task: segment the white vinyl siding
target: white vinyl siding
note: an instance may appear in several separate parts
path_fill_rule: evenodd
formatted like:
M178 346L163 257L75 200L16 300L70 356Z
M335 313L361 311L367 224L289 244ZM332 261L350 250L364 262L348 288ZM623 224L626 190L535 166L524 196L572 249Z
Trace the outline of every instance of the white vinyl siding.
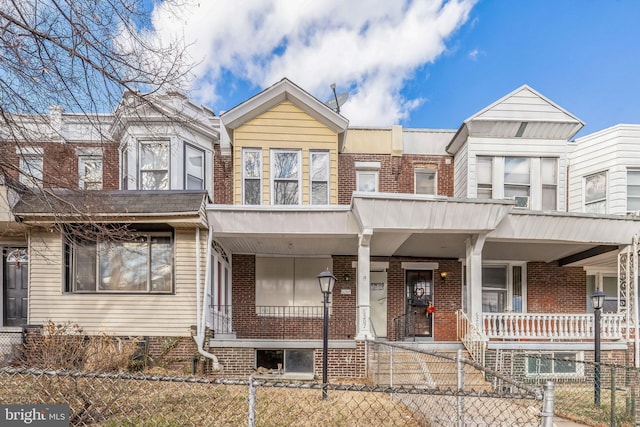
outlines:
M90 334L102 334L129 336L190 336L190 327L196 323L196 258L195 229L183 229L174 231L175 263L175 290L173 294L84 294L64 293L63 260L62 256L63 242L58 233L42 233L32 236L30 251L30 282L29 321L34 324L43 324L50 320L56 323L71 321L77 324ZM206 257L206 233L201 233L200 245L201 261L201 276L203 279Z

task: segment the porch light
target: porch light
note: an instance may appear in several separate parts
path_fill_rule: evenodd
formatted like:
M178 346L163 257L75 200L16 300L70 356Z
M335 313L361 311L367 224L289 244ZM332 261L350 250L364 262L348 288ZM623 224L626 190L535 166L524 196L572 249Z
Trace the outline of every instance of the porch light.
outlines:
M601 381L600 350L601 345L600 340L600 326L601 310L604 304L605 294L600 290L596 290L594 294L591 297L592 303L594 310L594 323L593 327L594 335L594 405L599 408L601 400L600 397Z
M323 360L322 385L323 383L322 392L322 399L327 400L327 392L326 388L328 376L328 319L329 315L328 310L329 296L331 293L336 280L335 276L327 269L317 276L321 291L324 297L323 303L324 311L323 338Z
M448 277L448 272L444 271L442 271L441 273L440 271L440 276L442 280L442 281L446 281L447 275Z

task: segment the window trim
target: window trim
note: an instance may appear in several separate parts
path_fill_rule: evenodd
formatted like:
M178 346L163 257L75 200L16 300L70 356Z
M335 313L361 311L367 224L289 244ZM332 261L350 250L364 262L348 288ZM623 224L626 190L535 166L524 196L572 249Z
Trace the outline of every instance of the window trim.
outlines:
M315 371L315 365L314 361L315 355L314 349L308 348L256 348L254 355L254 368L258 370L258 352L268 352L266 351L282 352L282 368L279 373L277 368L264 368L271 370L273 374L277 374L282 376L294 378L295 377L306 378L314 375ZM287 353L290 351L300 351L309 353L308 356L311 356L311 366L309 371L296 372L296 371L291 372L287 370Z
M76 294L87 294L91 295L100 294L112 295L131 294L139 294L146 295L150 294L159 295L168 295L175 294L175 266L176 256L175 237L173 231L161 231L132 231L129 239L118 241L123 243L136 241L134 240L143 236L147 244L146 255L146 290L99 290L100 276L100 272L98 246L101 241L82 241L69 236L69 240L65 245L65 293ZM151 249L151 239L154 237L169 237L171 250L171 277L170 290L156 291L152 290L151 282L152 278ZM77 255L81 244L90 244L96 248L95 259L95 266L96 270L94 280L94 290L78 290L76 286L77 264Z
M193 188L189 190L205 190L207 187L206 183L207 179L207 171L206 150L199 147L184 140L183 151L183 189L188 190L188 177L189 175L187 171L187 154L188 150L192 150L198 152L202 155L202 184L201 188Z
M242 166L242 204L247 206L246 197L246 189L245 184L246 180L251 180L255 182L256 178L247 178L245 174L246 170L246 160L245 153L252 152L257 153L260 160L258 175L257 181L259 182L258 186L259 192L258 199L259 203L256 205L261 205L263 201L263 157L261 148L242 148L242 160L241 158Z
M522 298L520 311L517 313L527 313L527 269L526 271L527 264L526 262L500 261L494 261L490 262L482 262L482 268L489 267L506 267L506 306L503 312L514 312L513 302L514 294L514 267L519 267L521 270L521 288ZM482 293L484 294L485 287L484 280L482 282ZM499 289L497 288L489 288L488 290Z
M302 183L302 149L292 149L272 148L270 151L270 201L271 205L284 206L294 206L302 204L302 194L303 190ZM297 202L290 204L275 204L276 197L275 186L276 182L275 173L275 156L279 153L291 153L296 155L297 159L296 158L298 174L297 179L286 179L280 178L276 180L279 182L297 182L298 186L297 195Z
M88 181L91 183L99 184L99 188L95 188L92 190L102 190L104 185L104 166L103 157L100 155L78 155L78 170L79 180L78 184L80 189L86 190L86 163L88 161L100 161L100 177L99 181Z
M160 139L156 140L150 139L138 139L137 168L137 189L148 191L162 191L171 189L171 141L167 139ZM148 189L142 188L143 182L142 175L146 172L163 171L166 169L142 169L141 164L142 149L143 145L150 145L153 144L161 144L166 146L167 152L167 189L158 188Z
M527 353L525 359L525 376L531 378L531 377L540 378L583 378L585 375L584 362L584 351L560 350L554 350L556 351L531 352ZM571 359L575 365L575 372L569 373L555 372L555 362L563 360L554 356L559 353L570 353L575 354L575 358ZM537 360L540 360L547 355L552 362L552 372L548 373L534 372L529 372L529 357L532 357Z

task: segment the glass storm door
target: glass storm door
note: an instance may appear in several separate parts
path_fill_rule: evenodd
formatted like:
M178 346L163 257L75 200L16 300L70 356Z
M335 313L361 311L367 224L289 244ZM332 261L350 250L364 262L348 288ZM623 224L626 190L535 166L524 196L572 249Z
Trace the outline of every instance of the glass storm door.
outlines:
M23 248L9 248L5 250L4 258L3 308L3 326L21 326L27 324L28 298L28 259L27 250Z
M429 337L433 336L433 315L427 312L427 308L433 301L433 270L411 270L406 272L406 320L405 324L406 332L406 336Z

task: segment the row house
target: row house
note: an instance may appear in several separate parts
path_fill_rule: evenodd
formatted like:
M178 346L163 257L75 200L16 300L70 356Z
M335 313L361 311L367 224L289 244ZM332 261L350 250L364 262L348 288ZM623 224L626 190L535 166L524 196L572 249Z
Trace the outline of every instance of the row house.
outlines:
M603 289L607 297L601 328L604 354L619 361L630 355L638 362L637 244L640 153L634 150L637 126L622 125L573 140L584 123L525 84L464 121L458 129L359 128L289 80L284 79L219 116L178 94L157 95L142 103L136 94L125 94L105 131L114 150L117 185L76 193L45 186L59 203L44 203L37 193L17 193L5 200L3 228L26 237L14 246L22 249L23 265L5 256L5 265L25 266L23 319L3 326L73 321L91 333L144 337L150 352L161 352L169 337L182 340L174 350L185 357L200 356L211 360L213 370L244 377L258 367L273 369L288 378L314 378L321 370L323 309L317 274L328 269L337 279L330 301L329 340L329 376L364 376L367 340L400 341L417 347L441 350L464 348L481 363L494 363L500 353L513 351L556 354L575 359L592 359L594 323L589 295ZM128 230L127 238L78 238L73 231L98 227ZM10 280L3 279L3 308L11 307ZM579 377L579 371L555 374ZM14 186L2 193L15 194Z

